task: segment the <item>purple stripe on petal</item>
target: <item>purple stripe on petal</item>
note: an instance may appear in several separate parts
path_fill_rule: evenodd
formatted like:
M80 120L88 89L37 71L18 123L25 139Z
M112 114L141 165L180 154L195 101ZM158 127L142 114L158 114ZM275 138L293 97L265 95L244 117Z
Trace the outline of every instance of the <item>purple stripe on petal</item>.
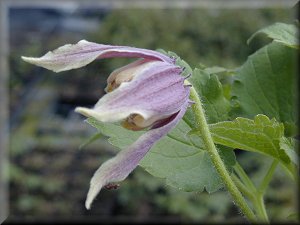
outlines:
M96 196L104 186L111 183L123 181L137 166L141 160L155 143L156 142L163 137L174 127L175 127L180 120L184 115L189 104L188 102L188 98L186 98L184 103L174 119L167 124L156 129L149 130L148 132L143 135L135 142L127 148L118 153L115 157L103 163L99 169L95 173L91 180L90 187L87 197L85 205L87 209L90 209L91 204Z
M27 57L21 57L24 61L40 66L58 73L59 72L79 68L84 66L99 58L123 57L140 58L150 59L155 60L167 62L174 64L173 60L169 57L163 54L156 51L145 49L123 46L116 46L99 44L82 40L75 44L69 44L62 46L55 50L51 52L51 51L39 58Z

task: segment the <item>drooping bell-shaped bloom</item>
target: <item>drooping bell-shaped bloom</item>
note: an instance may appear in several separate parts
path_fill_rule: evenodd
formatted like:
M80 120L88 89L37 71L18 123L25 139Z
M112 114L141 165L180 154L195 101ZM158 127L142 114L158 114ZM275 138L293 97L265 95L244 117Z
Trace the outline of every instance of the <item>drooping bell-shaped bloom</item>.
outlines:
M74 45L66 45L46 54L40 58L22 57L27 62L58 72L82 67L96 59L102 58L119 57L128 57L141 58L134 62L116 70L108 77L106 90L107 94L100 99L93 108L76 107L75 111L87 116L103 122L115 122L119 121L125 128L133 130L148 130L138 140L126 148L120 151L116 156L102 164L100 168L96 171L92 179L86 202L86 208L90 208L92 201L103 187L123 180L136 168L140 161L155 143L169 132L179 121L183 116L189 104L189 86L184 85L184 77L181 76L182 69L175 64L174 60L168 56L158 52L150 50L131 47L105 45L93 43L83 40Z

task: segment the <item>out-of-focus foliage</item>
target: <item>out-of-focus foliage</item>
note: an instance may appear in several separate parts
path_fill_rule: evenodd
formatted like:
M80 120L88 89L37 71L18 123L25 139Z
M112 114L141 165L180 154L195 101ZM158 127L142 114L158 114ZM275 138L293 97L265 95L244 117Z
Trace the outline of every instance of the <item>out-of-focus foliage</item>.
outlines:
M263 28L256 32L248 39L247 43L250 43L254 37L261 33L266 34L269 38L273 39L277 42L283 43L285 45L295 48L299 48L299 39L297 31L298 33L298 28L296 25L292 24L278 23L273 24L273 25Z
M100 140L78 151L78 147L88 135L81 130L76 133L76 127L64 122L70 120L72 125L83 123L81 118L74 121L70 119L73 115L66 106L85 105L93 105L103 93L104 83L107 75L115 69L127 63L127 59L104 60L95 62L85 68L64 73L58 76L43 70L38 70L20 60L21 55L40 56L50 49L53 49L68 42L73 43L83 39L100 43L132 46L153 49L161 48L175 52L192 66L206 65L211 66L218 65L228 68L232 68L243 63L249 55L262 46L265 40L259 36L247 46L245 41L257 30L278 21L290 22L292 10L284 9L241 10L215 9L190 9L186 10L176 9L124 9L108 12L106 16L101 15L100 27L91 34L78 37L69 33L49 36L41 41L36 41L36 37L29 39L30 46L13 47L10 57L10 72L11 104L12 112L17 109L23 113L19 122L12 131L11 140L11 214L21 218L30 217L69 217L91 215L110 220L119 216L149 220L155 216L168 219L164 221L203 221L216 222L221 220L242 222L235 209L231 207L229 195L220 191L212 196L205 193L184 193L166 186L164 180L151 177L140 168L125 181L117 191L103 191L96 201L92 210L88 212L84 209L84 202L90 178L101 163L112 156L116 151ZM296 201L292 182L279 171L272 182L267 198L267 205L270 210L270 217L277 221L286 221L285 215L295 207ZM242 153L237 155L245 170L259 180L266 168L267 158L254 156L248 153ZM23 94L31 87L37 77L45 77L45 72L49 78L43 80L41 90L31 91L27 101L22 102ZM216 74L223 84L230 81L226 75L227 71ZM224 96L229 96L230 90L223 85ZM285 205L285 212L278 206L278 202Z
M286 22L290 20L292 11L279 9L264 9L260 10L248 9L229 10L227 9L190 9L186 10L176 9L161 9L157 10L137 9L123 9L114 11L106 17L99 31L90 36L90 40L103 43L108 43L118 45L126 45L152 49L160 48L174 52L194 67L200 63L209 66L217 65L229 68L242 64L246 60L247 56L254 52L262 45L263 39L248 46L244 44L251 34L261 28L278 21Z

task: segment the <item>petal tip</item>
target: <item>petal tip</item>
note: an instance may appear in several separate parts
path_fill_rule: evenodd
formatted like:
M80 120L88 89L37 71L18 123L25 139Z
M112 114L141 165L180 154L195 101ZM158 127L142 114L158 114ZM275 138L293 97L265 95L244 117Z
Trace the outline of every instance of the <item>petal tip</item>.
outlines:
M76 107L75 110L75 112L79 113L87 117L92 117L96 119L97 120L104 122L106 122L105 117L100 113L95 111L95 110L83 107Z
M46 64L45 63L42 58L46 56L40 57L31 57L21 56L21 59L26 62L31 64L45 68L53 71L54 72L58 73L59 72L64 71L64 69L56 68L55 66Z
M79 113L87 117L89 117L93 116L94 112L93 114L93 110L87 108L81 107L76 107L75 110L75 112Z
M31 57L21 56L22 60L26 62L34 64L37 58Z
M92 203L95 197L95 193L92 197L92 188L91 186L88 192L87 197L87 198L85 202L85 206L87 210L90 210L91 206Z
M94 182L95 178L93 177L91 181L91 185L87 195L87 198L85 202L85 206L88 211L91 207L92 203L98 194L101 190L103 186L101 180L97 182L97 186L95 186Z
M89 210L91 209L91 202L90 201L86 201L85 204L86 209Z

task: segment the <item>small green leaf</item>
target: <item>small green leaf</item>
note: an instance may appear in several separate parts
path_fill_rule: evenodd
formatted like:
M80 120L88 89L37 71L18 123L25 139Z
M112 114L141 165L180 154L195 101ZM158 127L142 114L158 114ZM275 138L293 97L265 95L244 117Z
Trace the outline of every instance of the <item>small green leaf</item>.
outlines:
M168 135L155 144L140 163L143 168L155 177L165 178L167 184L185 191L203 191L205 188L209 193L216 191L223 186L218 174L211 162L209 155L203 149L202 143L198 136L194 135L190 136L186 134L192 129L183 119ZM86 120L100 132L109 137L109 142L113 145L121 149L124 148L132 143L141 135L146 131L130 131L116 124L104 123L99 122L91 118ZM235 162L234 153L227 149L220 148L220 153L228 168L230 169Z
M258 114L263 114L271 118L276 118L276 120L285 124L295 124L296 118L295 108L296 100L296 72L295 67L296 51L278 43L274 42L262 48L252 55L248 57L248 60L237 70L237 74L233 77L234 79L232 90L233 101L237 106L233 112L234 116L246 117L251 119ZM287 130L287 133L292 133L292 131ZM292 126L287 126L286 129Z
M261 29L256 32L247 40L247 44L249 44L253 39L253 38L262 33L267 35L267 36L275 41L283 44L287 46L295 48L299 48L298 29L294 24L276 23L272 25Z
M199 95L205 110L208 122L209 123L214 123L220 121L227 120L229 116L228 114L231 109L229 100L226 99L224 95L222 85L215 74L211 75L204 71L199 69L195 69L192 76L189 80Z
M175 58L176 60L176 65L186 69L185 70L182 76L193 75L189 78L189 82L193 85L200 97L206 113L207 117L208 123L212 123L225 120L229 118L229 112L231 109L230 102L224 95L222 84L220 82L217 75L208 73L201 69L197 69L197 68L193 71L190 66L175 53L170 51L167 53L163 50L159 50L163 53ZM193 128L195 128L195 125L192 111L188 110L185 115L184 120L187 123ZM226 70L224 67L222 70Z

